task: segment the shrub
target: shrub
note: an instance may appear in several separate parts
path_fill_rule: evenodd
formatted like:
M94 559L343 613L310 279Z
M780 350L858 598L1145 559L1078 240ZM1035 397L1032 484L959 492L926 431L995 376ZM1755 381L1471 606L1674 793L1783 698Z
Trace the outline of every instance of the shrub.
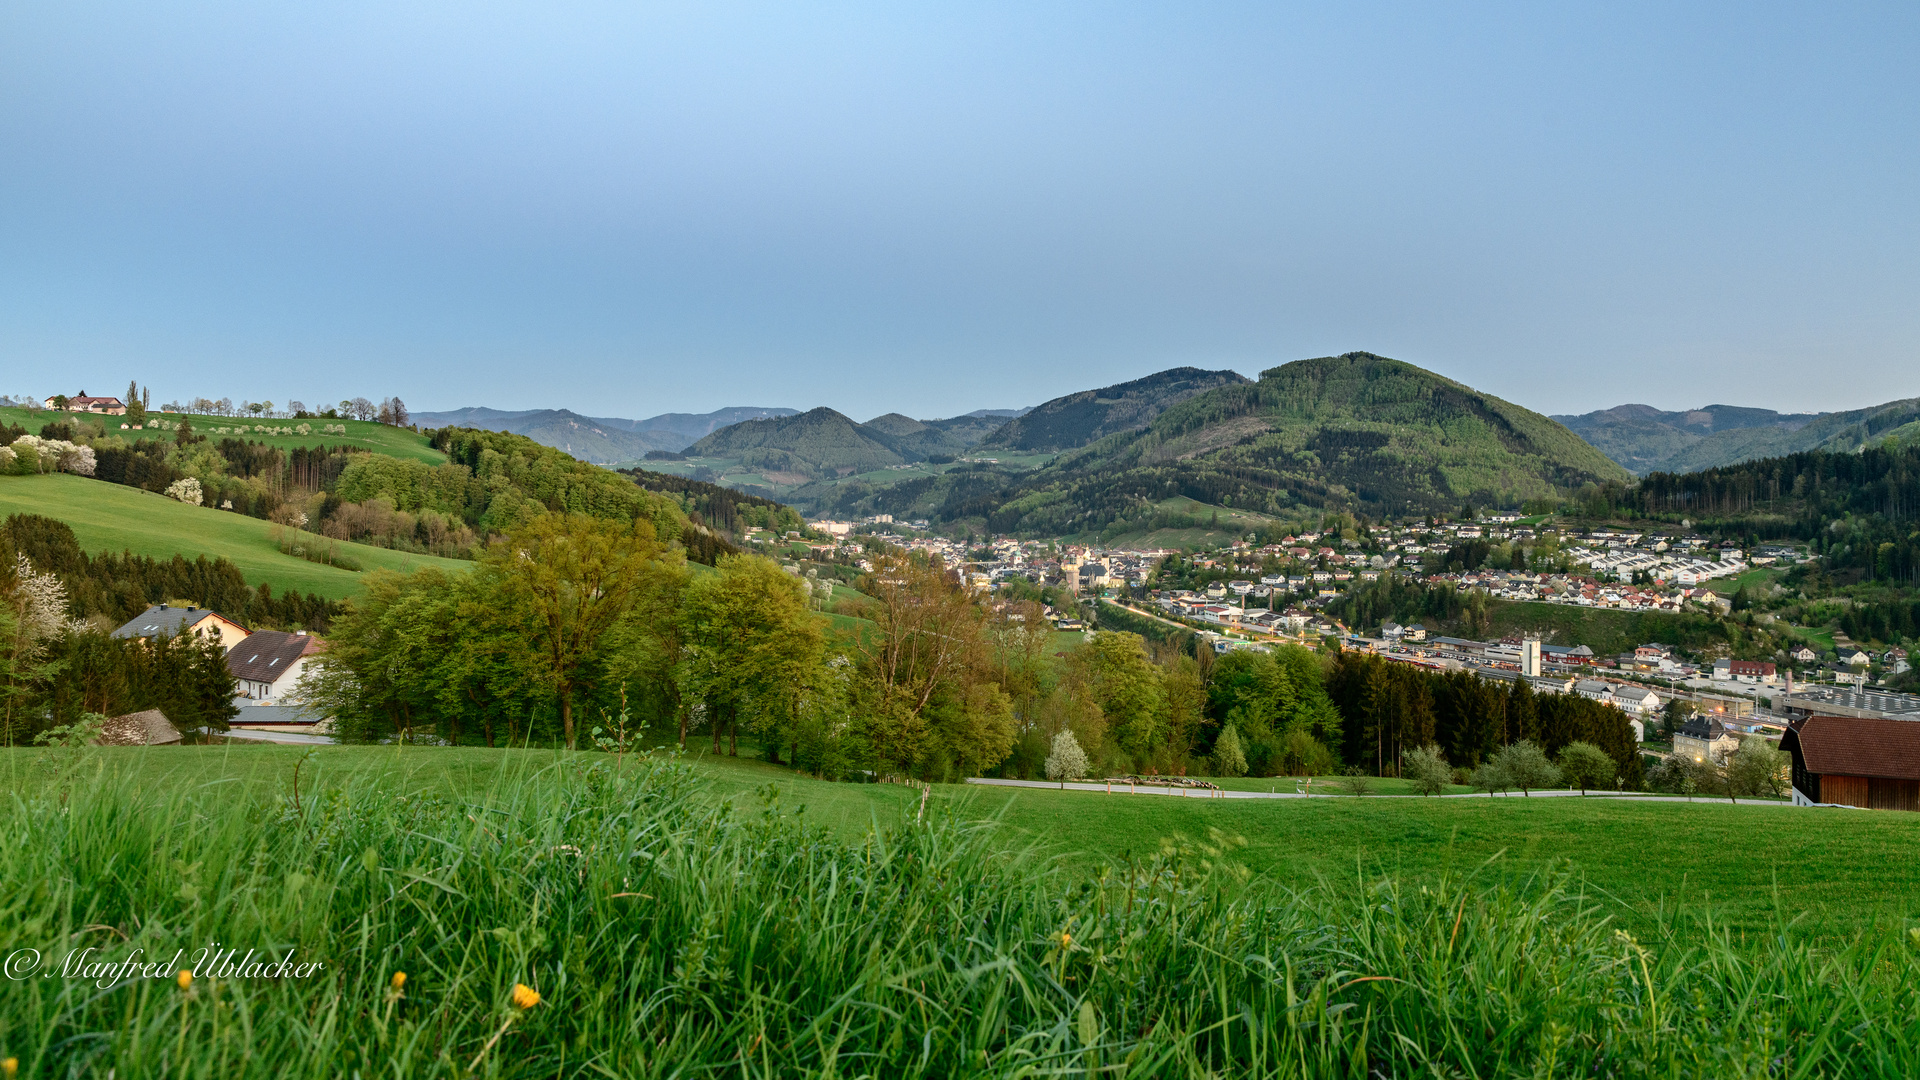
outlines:
M1777 797L1783 794L1788 782L1786 778L1790 757L1762 738L1754 736L1743 740L1734 754L1730 756L1724 768L1724 783L1730 798L1770 795Z
M1244 776L1247 771L1247 764L1241 740L1232 726L1225 726L1216 741L1212 757L1212 765L1215 775L1225 777L1235 777Z
M1647 785L1651 790L1667 794L1690 795L1708 788L1707 777L1708 771L1705 766L1681 755L1673 755L1657 763L1647 771Z
M1420 794L1430 796L1442 794L1446 789L1452 777L1452 771L1437 747L1418 747L1405 753L1402 758L1402 774Z
M1612 784L1618 774L1618 767L1611 757L1595 745L1582 741L1575 741L1564 747L1560 755L1560 768L1569 783L1581 788L1583 796L1589 788L1604 788Z
M1535 787L1546 788L1560 782L1560 771L1547 758L1544 752L1530 740L1522 740L1502 748L1494 754L1489 764L1505 782L1504 787L1520 787L1525 795L1530 795L1530 790Z

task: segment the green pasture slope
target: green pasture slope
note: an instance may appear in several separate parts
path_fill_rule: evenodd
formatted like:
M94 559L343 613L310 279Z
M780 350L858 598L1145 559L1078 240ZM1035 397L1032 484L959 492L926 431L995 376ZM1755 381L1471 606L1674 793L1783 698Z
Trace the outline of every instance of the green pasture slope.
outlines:
M348 420L265 420L233 417L189 416L196 433L217 442L224 438L239 438L285 449L303 446L346 445L396 457L440 465L448 460L445 454L431 447L426 436L414 431L373 422ZM17 424L36 435L44 425L62 420L103 424L108 434L133 439L171 437L181 418L180 414L151 413L149 426L144 430L120 430L126 418L8 407L0 409L0 425ZM311 425L312 433L301 435L291 430L301 424ZM323 432L328 425L347 427L346 434Z
M83 549L91 553L128 551L148 557L226 557L235 564L250 585L269 584L278 592L290 589L340 600L360 591L362 574L281 553L273 539L271 523L231 512L192 506L143 490L65 474L0 477L0 518L17 513L38 514L68 523ZM369 572L380 568L404 572L430 565L461 573L472 563L340 541L337 548Z
M1739 933L1760 932L1780 911L1802 920L1804 930L1826 938L1873 928L1903 932L1920 914L1920 814L1728 805L1705 798L1693 803L1643 802L1600 798L1458 799L1351 797L1322 800L1214 800L936 784L929 805L973 819L998 819L1012 848L1036 845L1086 871L1152 856L1163 839L1205 840L1212 829L1247 840L1233 856L1261 883L1292 887L1386 876L1428 881L1448 872L1511 884L1561 867L1572 871L1595 901L1638 933L1675 909L1706 910ZM778 788L780 809L855 841L871 826L895 824L917 807L918 787L824 783L754 759L710 756L697 735L687 755L706 781L708 794L756 811L769 784ZM320 748L303 768L304 784L330 785L372 775L394 790L454 796L485 789L514 760L555 761L552 751L343 746ZM113 768L132 771L148 790L221 783L237 797L274 798L290 793L294 765L307 748L232 744L105 751ZM36 750L0 750L0 776L11 790L32 786ZM1292 780L1263 781L1290 791Z

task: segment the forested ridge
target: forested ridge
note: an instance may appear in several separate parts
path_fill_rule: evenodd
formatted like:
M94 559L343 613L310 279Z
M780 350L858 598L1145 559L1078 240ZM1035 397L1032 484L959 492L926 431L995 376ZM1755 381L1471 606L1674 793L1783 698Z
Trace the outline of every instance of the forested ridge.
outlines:
M887 487L828 493L838 513L883 512L947 522L981 522L987 531L1036 535L1082 535L1149 527L1167 499L1183 497L1216 506L1276 515L1322 508L1354 509L1378 516L1455 511L1463 504L1504 505L1567 496L1585 485L1628 478L1626 471L1553 421L1407 364L1363 353L1297 362L1263 372L1259 381L1221 386L1173 404L1142 429L1117 432L1061 455L1041 469L1020 474L983 465Z

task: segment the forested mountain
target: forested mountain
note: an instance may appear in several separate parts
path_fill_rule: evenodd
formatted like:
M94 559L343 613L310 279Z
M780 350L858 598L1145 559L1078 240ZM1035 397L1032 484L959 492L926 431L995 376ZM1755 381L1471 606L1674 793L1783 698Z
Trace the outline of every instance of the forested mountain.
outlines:
M444 412L415 413L413 418L423 427L455 426L520 434L593 463L607 464L637 461L653 450L679 451L713 431L749 419L794 415L798 411L784 408L731 407L704 414L668 413L640 420L583 416L568 410L537 410L510 412L477 407Z
M1640 475L1658 472L1684 473L1810 450L1852 451L1889 438L1908 442L1920 436L1920 398L1909 398L1847 412L1784 414L1770 410L1717 405L1684 412L1664 412L1645 405L1627 405L1582 415L1553 417L1614 460Z
M832 507L842 513L881 511L945 521L979 520L991 531L1062 534L1110 531L1152 519L1161 503L1179 495L1217 506L1276 514L1303 507L1344 506L1378 515L1457 510L1464 503L1511 505L1562 495L1596 482L1629 480L1627 471L1550 419L1408 364L1361 352L1300 362L1265 371L1258 382L1227 384L1173 405L1143 430L1116 433L1028 473L977 466L853 495L855 504Z
M1031 452L1048 452L1080 447L1113 433L1142 428L1174 404L1219 387L1248 384L1248 379L1233 371L1209 371L1188 367L1171 369L1133 381L1053 399L1012 420L982 440L981 446Z
M922 422L898 413L889 413L868 421L864 427L892 439L894 450L908 460L921 460L931 457L959 455L967 451L979 438L969 439L955 431L947 422ZM978 431L983 427L990 431L991 427L977 423L970 428L963 426L961 432Z
M822 407L795 416L747 421L714 432L685 449L689 457L724 457L775 477L815 479L873 470L905 463L910 458L901 452L901 443L885 431L860 424L830 408Z

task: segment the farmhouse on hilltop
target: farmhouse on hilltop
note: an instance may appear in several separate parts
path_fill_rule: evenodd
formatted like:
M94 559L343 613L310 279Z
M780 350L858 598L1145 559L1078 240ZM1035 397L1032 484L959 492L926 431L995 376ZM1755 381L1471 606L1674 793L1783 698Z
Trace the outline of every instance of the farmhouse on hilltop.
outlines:
M127 411L127 406L116 397L97 397L89 396L83 392L79 395L66 398L66 411L85 412L109 415L124 415ZM42 402L45 409L59 409L58 397L49 397Z

